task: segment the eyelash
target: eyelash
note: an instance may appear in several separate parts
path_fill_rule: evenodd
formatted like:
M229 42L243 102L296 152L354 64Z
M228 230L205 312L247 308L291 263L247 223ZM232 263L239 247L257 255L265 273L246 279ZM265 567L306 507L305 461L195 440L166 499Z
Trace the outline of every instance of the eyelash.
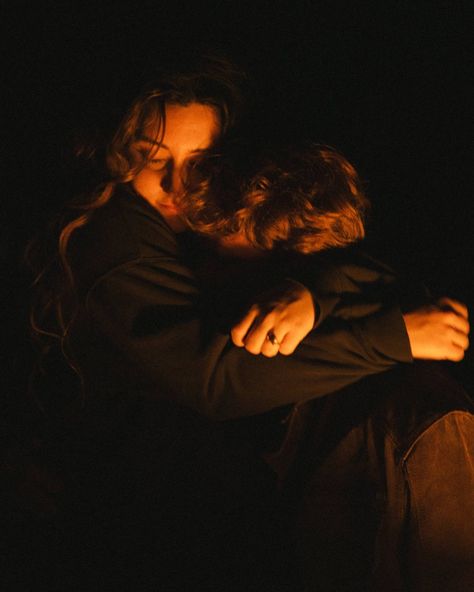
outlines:
M149 165L153 165L157 167L153 170L160 172L166 169L168 165L168 160L166 159L150 159L148 162ZM198 163L197 159L190 159L187 164L187 168L192 168Z
M151 159L149 162L149 164L154 165L162 165L155 169L160 171L165 169L167 165L167 160L165 159Z

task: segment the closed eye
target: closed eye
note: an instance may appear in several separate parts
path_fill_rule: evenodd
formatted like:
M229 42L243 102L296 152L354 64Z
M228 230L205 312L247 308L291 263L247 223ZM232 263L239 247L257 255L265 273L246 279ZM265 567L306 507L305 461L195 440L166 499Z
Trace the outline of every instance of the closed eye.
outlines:
M168 159L150 159L148 162L148 166L152 168L153 170L157 171L161 171L166 169L168 163Z

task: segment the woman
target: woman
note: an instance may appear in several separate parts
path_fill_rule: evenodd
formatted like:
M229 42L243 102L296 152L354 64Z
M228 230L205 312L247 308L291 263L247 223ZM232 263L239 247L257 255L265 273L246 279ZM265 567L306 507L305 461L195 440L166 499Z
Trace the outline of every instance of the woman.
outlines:
M230 343L229 320L240 315L248 294L242 294L222 317L215 308L211 277L203 286L190 270L201 253L209 254L186 229L179 206L188 173L227 130L233 118L228 79L214 68L197 74L171 77L135 101L111 142L108 153L110 180L88 201L80 203L61 226L56 266L50 266L37 281L39 300L34 317L37 332L57 338L65 357L82 380L83 408L67 410L68 419L55 450L66 467L66 524L74 511L81 520L72 520L71 531L102 570L102 588L131 579L136 586L139 571L143 571L148 579L171 584L229 577L229 557L219 543L219 536L229 537L246 496L253 498L256 491L234 487L234 498L227 495L234 470L229 470L227 459L244 442L252 451L257 444L249 437L255 426L207 422L202 417L221 420L265 414L257 420L258 446L265 448L281 440L281 419L287 417L290 405L327 394L368 375L413 359L398 303L380 307L373 319L343 319L328 331L311 331L292 356L254 356ZM294 302L302 305L306 333L315 323L315 306L307 288L293 282L271 301L290 311ZM273 348L270 355L281 347L277 325L268 330L263 321L264 341ZM425 329L414 328L410 341L431 327L432 312L421 312ZM70 542L71 574L62 575L74 582L78 547ZM223 571L211 569L219 552Z

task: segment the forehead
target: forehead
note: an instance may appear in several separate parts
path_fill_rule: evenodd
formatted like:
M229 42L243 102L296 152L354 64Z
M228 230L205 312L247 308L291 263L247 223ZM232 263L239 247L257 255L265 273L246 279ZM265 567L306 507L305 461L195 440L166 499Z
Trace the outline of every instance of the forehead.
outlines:
M206 148L210 146L220 131L219 119L216 110L211 106L198 103L191 103L187 105L166 104L165 109L165 120L164 133L161 139L160 122L155 120L148 123L145 127L142 139L153 140L159 137L164 148L174 152L183 150L190 151Z

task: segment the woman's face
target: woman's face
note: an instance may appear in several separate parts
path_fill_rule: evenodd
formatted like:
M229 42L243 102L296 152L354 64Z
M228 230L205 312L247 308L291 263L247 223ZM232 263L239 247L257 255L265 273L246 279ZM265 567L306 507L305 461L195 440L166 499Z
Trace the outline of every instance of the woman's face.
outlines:
M165 131L161 143L155 140L159 132L156 122L146 127L143 135L133 148L148 155L148 162L132 181L135 190L154 207L159 211L174 231L178 232L185 229L185 223L181 220L179 208L175 204L175 199L183 193L183 183L188 167L192 164L193 160L209 148L219 134L219 123L215 109L210 106L196 103L184 106L168 103L165 108Z

